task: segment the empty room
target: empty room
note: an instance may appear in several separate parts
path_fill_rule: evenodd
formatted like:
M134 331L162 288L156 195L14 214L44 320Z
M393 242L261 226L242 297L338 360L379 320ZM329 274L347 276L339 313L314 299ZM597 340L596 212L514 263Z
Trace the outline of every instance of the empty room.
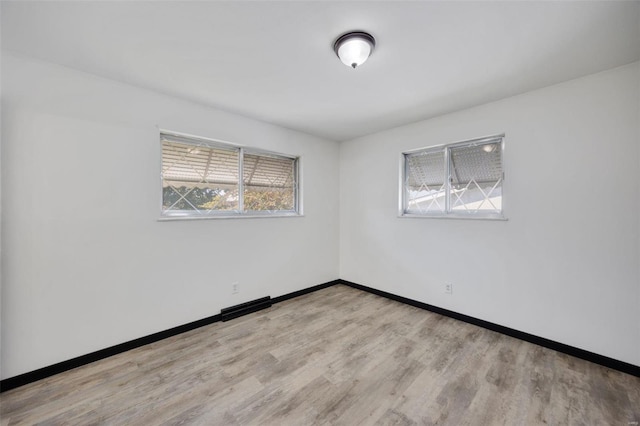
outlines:
M1 1L0 6L0 425L316 425L638 425L640 421L640 1Z

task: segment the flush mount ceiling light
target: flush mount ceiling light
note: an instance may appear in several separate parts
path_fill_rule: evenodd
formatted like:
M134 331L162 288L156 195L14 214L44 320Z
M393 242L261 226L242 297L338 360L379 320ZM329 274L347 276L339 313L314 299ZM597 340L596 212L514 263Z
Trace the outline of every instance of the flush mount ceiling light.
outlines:
M337 55L344 64L355 69L366 61L372 52L375 46L375 38L366 32L355 31L344 34L337 39L334 44L334 50Z

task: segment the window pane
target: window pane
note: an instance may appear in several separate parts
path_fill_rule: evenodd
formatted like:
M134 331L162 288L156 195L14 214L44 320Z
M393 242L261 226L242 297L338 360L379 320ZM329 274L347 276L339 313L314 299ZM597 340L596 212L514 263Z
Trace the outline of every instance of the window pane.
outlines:
M405 155L405 168L406 172L405 179L405 192L406 202L405 211L409 213L419 213L444 212L446 207L445 200L446 193L444 180L445 176L445 171L444 150L438 151L426 151Z
M168 212L190 211L204 214L217 211L238 210L238 150L212 147L205 144L187 143L165 139L162 144L163 213Z
M501 144L499 140L494 142L455 147L450 148L450 177L451 185L450 202L451 210L455 211L478 212L502 212L502 175Z
M292 158L259 154L245 153L243 165L244 203L244 209L248 211L296 211L296 160Z

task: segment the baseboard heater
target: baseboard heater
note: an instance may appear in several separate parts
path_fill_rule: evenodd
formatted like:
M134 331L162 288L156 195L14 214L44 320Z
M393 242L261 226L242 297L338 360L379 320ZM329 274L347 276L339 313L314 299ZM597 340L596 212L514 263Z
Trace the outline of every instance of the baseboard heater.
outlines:
M251 313L264 309L268 308L272 306L272 301L270 295L262 298L247 302L227 308L223 308L221 311L221 321L226 321Z

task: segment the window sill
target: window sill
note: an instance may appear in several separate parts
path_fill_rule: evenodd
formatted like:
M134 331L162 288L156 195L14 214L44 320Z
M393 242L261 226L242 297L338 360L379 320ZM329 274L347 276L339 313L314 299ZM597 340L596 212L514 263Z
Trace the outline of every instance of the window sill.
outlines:
M508 221L508 218L501 215L462 215L458 214L438 215L416 214L407 213L403 213L398 215L399 218L407 218L430 219L443 219L466 220L478 220L501 221Z
M275 218L287 218L304 217L304 214L293 213L289 214L282 213L284 214L242 214L231 215L199 216L162 216L157 219L157 221L162 222L176 221L207 220L232 219L252 219Z

